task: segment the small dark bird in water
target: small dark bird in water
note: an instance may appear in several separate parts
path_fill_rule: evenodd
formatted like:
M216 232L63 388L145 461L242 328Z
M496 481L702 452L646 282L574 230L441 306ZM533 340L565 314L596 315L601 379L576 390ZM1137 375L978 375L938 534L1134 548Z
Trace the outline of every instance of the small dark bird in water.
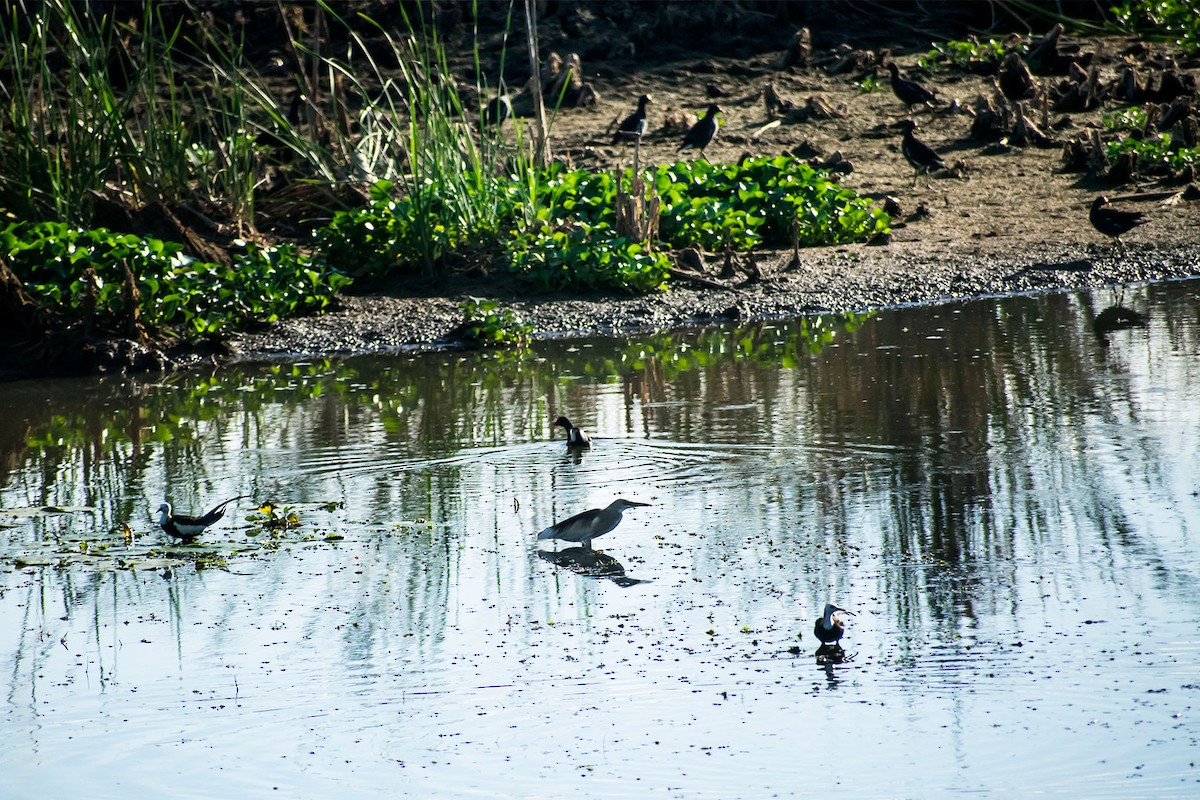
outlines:
M686 134L678 150L699 149L702 157L706 148L715 137L718 127L716 115L724 110L714 103L708 106L706 115L697 122Z
M923 172L927 174L934 169L944 169L945 165L942 158L930 147L924 142L916 137L914 131L919 127L913 120L905 120L901 126L904 133L904 137L901 144L901 151L905 158L915 168L913 184L915 188L919 175Z
M236 500L241 499L246 496L239 496L226 501L218 505L202 516L196 516L177 514L173 513L171 504L164 502L158 509L159 514L158 523L167 534L186 543L192 542L208 528L223 518L227 506Z
M816 620L814 624L814 636L824 645L832 645L837 644L844 634L845 621L840 615L845 614L853 615L853 613L831 604L826 604L822 618Z
M567 445L568 449L586 449L591 447L592 443L590 436L582 429L575 426L564 416L559 416L551 426L563 427L567 435Z
M1110 208L1108 197L1100 196L1093 201L1089 214L1089 219L1093 227L1102 234L1114 238L1124 253L1126 247L1120 237L1136 227L1145 224L1149 221L1142 212L1126 211Z
M924 105L931 107L944 102L924 86L914 81L901 77L898 66L893 62L889 62L887 67L891 74L891 87L896 97L906 105L911 115L913 105Z
M512 107L510 98L504 93L493 98L484 109L481 115L481 122L484 127L489 126L500 127L512 114Z
M629 508L645 506L650 504L621 499L617 499L604 509L591 509L550 526L539 533L537 540L558 540L579 543L586 549L591 549L593 539L611 531L621 522L623 511Z
M612 140L612 144L616 144L622 140L629 141L641 138L645 132L647 109L647 105L654 103L650 95L644 94L639 98L637 110L626 117L620 123Z

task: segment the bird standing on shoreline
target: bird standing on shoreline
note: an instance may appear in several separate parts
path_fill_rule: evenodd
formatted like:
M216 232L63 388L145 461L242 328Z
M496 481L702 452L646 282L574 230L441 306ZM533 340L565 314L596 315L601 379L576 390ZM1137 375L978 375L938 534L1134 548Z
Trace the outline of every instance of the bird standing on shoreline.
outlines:
M889 62L887 67L891 75L891 87L896 97L905 104L911 115L913 105L923 105L930 107L941 104L942 100L926 87L914 81L901 77L898 66L895 62Z
M1150 221L1142 212L1126 211L1110 208L1108 197L1100 196L1093 201L1089 214L1089 219L1093 227L1102 234L1114 238L1121 249L1122 253L1126 253L1126 247L1120 237L1134 228Z
M202 516L193 516L173 513L171 503L163 502L158 509L159 516L158 523L168 535L179 540L184 543L191 543L208 528L223 518L227 505L246 496L237 496L218 505Z
M646 125L647 105L654 103L650 94L644 94L639 98L637 110L623 119L619 125L612 139L612 144L616 144L623 140L628 141L642 138Z
M826 604L822 617L816 620L814 624L814 636L824 645L837 645L844 633L845 621L841 614L853 615L853 613L831 604Z
M611 531L621 522L623 511L630 508L648 506L649 504L619 498L603 509L593 509L583 512L553 525L540 532L537 537L537 541L550 540L558 540L579 543L586 549L591 549L593 539Z
M593 445L590 436L582 429L575 426L564 416L559 416L551 426L563 427L566 432L568 449L588 449Z
M901 124L904 135L901 145L901 151L906 159L915 169L913 184L915 188L919 175L923 172L927 174L933 169L945 169L944 160L930 147L924 142L916 137L914 131L919 127L913 120L906 120Z
M718 129L716 114L724 112L719 105L712 103L707 108L706 115L688 130L678 150L698 149L703 157L705 148L710 144Z

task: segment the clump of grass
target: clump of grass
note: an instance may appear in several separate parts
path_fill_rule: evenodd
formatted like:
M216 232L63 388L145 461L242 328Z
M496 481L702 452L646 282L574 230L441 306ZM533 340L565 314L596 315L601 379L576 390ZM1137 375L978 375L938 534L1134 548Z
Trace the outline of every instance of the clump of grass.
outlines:
M967 40L951 40L941 43L934 43L931 50L917 59L918 66L929 71L936 71L948 65L960 69L972 71L995 71L1006 54L1004 39L990 38L983 41L972 38Z

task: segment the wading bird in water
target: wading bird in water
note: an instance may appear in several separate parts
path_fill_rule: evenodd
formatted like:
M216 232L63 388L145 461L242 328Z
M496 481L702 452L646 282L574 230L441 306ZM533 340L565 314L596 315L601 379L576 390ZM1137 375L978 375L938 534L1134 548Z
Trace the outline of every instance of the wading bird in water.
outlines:
M193 516L173 513L171 503L163 502L158 509L159 516L158 523L167 534L186 543L192 542L208 528L223 518L227 506L231 503L246 496L239 496L226 501L218 505L202 516Z
M830 645L837 646L844 633L845 621L841 614L853 615L853 613L832 604L826 604L822 617L816 620L814 624L814 636L824 645Z
M590 436L583 430L575 426L564 416L559 416L552 425L552 427L562 427L566 431L567 437L567 445L568 449L587 449L591 447L592 443Z
M557 523L545 529L538 534L537 541L556 540L579 543L586 549L591 549L593 539L611 531L622 521L622 514L626 509L645 506L650 504L622 499L617 499L605 508L588 510Z

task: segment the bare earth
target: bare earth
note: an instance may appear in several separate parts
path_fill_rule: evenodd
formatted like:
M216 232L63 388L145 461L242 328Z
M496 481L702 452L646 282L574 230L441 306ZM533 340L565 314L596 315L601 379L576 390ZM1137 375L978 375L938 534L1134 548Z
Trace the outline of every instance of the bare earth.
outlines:
M1150 213L1152 221L1128 234L1126 255L1088 224L1088 207L1095 196L1126 197L1138 191L1133 185L1114 187L1062 170L1061 149L989 147L970 138L971 117L958 109L918 110L919 134L951 164L962 162L962 176L946 174L912 188L912 170L900 154L897 124L908 116L881 74L881 90L864 95L848 76L784 69L782 51L745 60L695 59L629 75L602 67L585 78L601 93L598 106L561 112L551 134L555 154L592 170L630 164L633 147L610 147L611 131L644 91L654 96L642 162L664 163L676 160L680 133L661 129L672 112L698 113L710 102L705 85L715 84L725 114L717 140L707 151L708 160L733 162L745 154L780 154L807 141L826 156L839 150L855 167L841 182L865 195L895 197L903 211L888 243L802 249L800 268L784 272L791 251L760 251L755 259L764 278L752 282L741 272L726 291L675 281L670 291L644 297L601 296L518 299L497 281L465 279L430 296L347 296L338 311L236 336L230 346L239 359L338 353L360 353L446 345L461 320L460 303L468 296L494 296L518 311L544 337L655 330L717 319L748 319L937 302L985 295L1102 286L1200 275L1200 202L1128 201L1121 205ZM769 121L760 94L769 80L783 96L800 104L818 95L846 112L841 118L782 124L756 138L753 134ZM947 70L928 82L943 98L970 107L977 95L993 93L989 79ZM1066 139L1100 123L1101 110L1073 115L1057 136ZM1083 41L1083 48L1118 54L1126 42ZM1101 60L1103 81L1116 77L1116 57ZM725 259L706 253L708 274L715 277ZM916 58L902 55L896 59L907 72ZM929 214L909 219L921 204ZM1153 192L1185 188L1152 186ZM1065 116L1051 111L1052 124Z

